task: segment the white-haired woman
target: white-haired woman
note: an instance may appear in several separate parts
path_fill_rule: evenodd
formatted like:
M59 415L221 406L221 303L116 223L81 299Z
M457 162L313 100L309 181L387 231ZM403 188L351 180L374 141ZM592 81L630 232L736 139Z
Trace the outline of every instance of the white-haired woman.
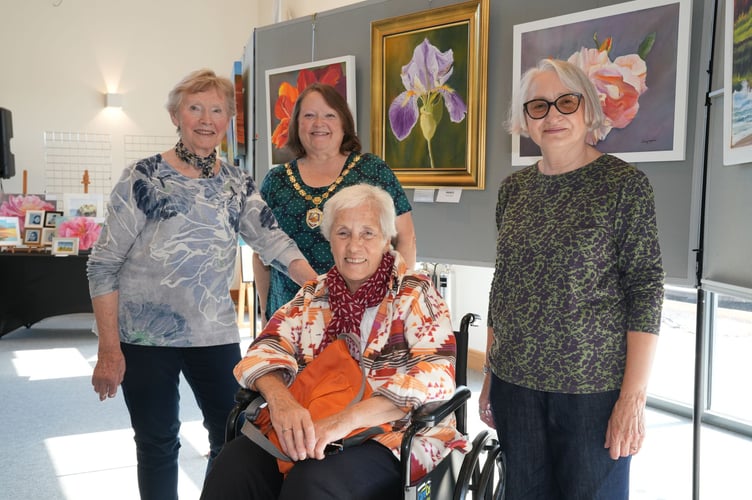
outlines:
M519 93L510 108L509 131L530 137L542 150L541 161L507 177L500 186L497 207L497 257L489 304L486 375L479 401L482 420L496 429L508 459L507 500L571 498L628 499L630 457L638 452L644 440L646 388L659 332L663 292L663 274L652 188L645 174L622 161L595 148L604 117L596 91L584 72L569 62L545 59L524 74Z
M192 389L204 417L211 449L209 465L223 445L225 418L232 407L237 386L230 369L240 358L239 336L229 290L232 283L239 235L274 265L300 283L316 275L293 241L280 229L249 175L219 159L215 153L235 112L235 91L233 83L209 70L198 70L186 76L169 94L167 109L180 137L176 145L168 151L141 160L126 168L111 194L108 215L100 237L88 261L88 277L99 337L98 359L91 381L101 400L114 397L121 384L135 434L139 488L142 499L177 500L179 433L179 377L182 372Z
M396 233L394 202L388 193L375 186L360 184L339 190L324 206L321 230L330 243L335 264L329 272L306 284L291 301L277 311L234 371L243 386L259 391L268 402L272 424L280 440L282 450L296 462L286 477L278 471L276 459L243 435L226 444L207 478L201 499L377 499L401 497L399 446L405 421L413 409L429 401L448 399L454 392L455 341L446 304L425 276L409 271L398 252L390 250L390 241ZM361 336L360 359L374 395L328 418L313 421L309 412L292 397L287 387L305 365L313 359L341 333L356 332ZM450 419L420 436L419 455L412 463L429 468L454 447L466 446ZM324 455L326 445L362 427L376 426L388 423L390 430L334 455Z

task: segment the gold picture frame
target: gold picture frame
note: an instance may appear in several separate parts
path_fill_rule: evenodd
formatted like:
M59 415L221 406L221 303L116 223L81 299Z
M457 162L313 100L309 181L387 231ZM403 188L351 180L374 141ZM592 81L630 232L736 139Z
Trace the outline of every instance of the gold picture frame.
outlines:
M412 188L453 187L481 190L485 189L485 158L489 0L475 0L467 2L373 22L371 26L371 76L372 110L371 150L388 163L404 187ZM438 71L425 80L436 81L438 85L411 85L419 76L437 65L427 65L427 61L438 61Z

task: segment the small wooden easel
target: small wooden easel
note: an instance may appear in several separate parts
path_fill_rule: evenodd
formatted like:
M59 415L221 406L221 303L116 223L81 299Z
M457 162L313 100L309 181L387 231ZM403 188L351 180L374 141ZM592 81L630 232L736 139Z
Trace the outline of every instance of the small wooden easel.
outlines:
M88 193L88 185L90 184L90 180L88 170L84 170L81 183L84 187L84 193Z

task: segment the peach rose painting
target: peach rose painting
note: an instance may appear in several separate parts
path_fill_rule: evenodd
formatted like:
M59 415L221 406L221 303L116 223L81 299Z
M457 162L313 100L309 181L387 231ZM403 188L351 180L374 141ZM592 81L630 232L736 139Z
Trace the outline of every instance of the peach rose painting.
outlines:
M521 75L543 58L554 58L568 61L582 68L596 88L606 119L605 124L587 139L601 152L613 154L629 162L684 160L691 2L687 0L637 0L620 4L514 26L514 59L513 90L518 91ZM539 149L528 137L513 136L513 165L529 165L541 155Z

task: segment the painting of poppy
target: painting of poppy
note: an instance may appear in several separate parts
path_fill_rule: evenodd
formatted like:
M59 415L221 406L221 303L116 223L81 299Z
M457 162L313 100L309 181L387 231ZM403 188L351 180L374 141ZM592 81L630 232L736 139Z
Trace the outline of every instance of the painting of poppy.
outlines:
M724 56L724 139L723 162L725 166L752 162L752 0L727 0L725 9Z
M372 23L372 150L385 160L405 187L459 186L470 189L484 189L487 34L489 5L487 0L479 0L383 20Z
M357 122L355 92L355 56L343 56L334 58L269 70L265 72L267 86L266 93L267 116L269 117L268 131L269 157L272 165L284 164L295 158L286 147L290 118L297 98L309 84L318 82L333 86L347 101L356 124Z
M522 74L543 58L564 59L580 67L595 86L606 118L605 124L588 139L600 152L613 154L628 162L681 161L685 155L686 119L690 34L691 0L637 0L620 4L517 25L513 28L513 92L518 92ZM530 165L540 157L540 150L529 138L513 135L512 140L512 165Z

